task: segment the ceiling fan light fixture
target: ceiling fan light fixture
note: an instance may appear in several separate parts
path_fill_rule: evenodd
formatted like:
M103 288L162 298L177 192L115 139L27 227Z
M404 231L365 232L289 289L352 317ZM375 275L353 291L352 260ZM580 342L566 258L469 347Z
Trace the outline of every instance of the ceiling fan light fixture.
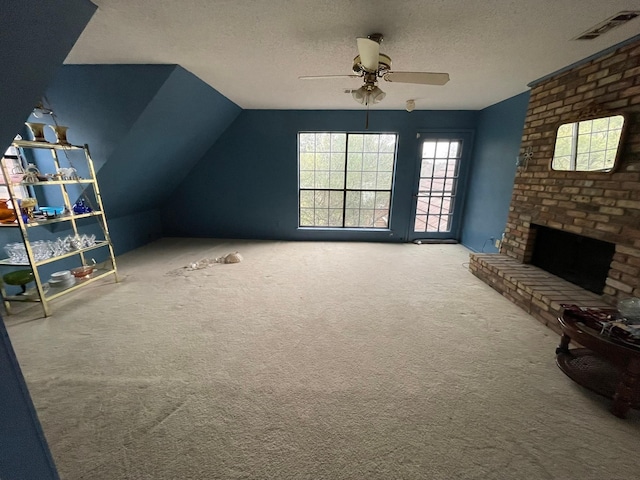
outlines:
M376 85L370 92L370 104L374 104L378 103L384 99L386 95L387 94L378 87Z
M364 86L352 91L352 95L355 101L361 104L365 105L369 105L378 103L384 99L386 95L386 93L376 86Z
M351 91L352 95L352 96L356 102L363 104L365 104L365 99L368 93L368 92L364 86L360 87Z

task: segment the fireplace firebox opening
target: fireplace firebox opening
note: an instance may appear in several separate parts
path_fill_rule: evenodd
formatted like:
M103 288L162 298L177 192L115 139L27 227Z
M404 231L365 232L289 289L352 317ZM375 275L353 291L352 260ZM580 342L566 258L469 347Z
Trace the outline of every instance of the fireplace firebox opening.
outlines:
M539 225L531 225L535 230L535 241L531 263L536 266L596 294L601 295L603 291L615 250L615 244Z

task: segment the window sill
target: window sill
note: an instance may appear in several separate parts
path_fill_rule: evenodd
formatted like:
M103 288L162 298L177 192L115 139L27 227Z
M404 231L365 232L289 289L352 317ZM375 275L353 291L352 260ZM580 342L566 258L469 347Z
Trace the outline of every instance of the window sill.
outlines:
M387 232L391 232L391 229L387 228L360 228L354 227L350 228L334 227L297 227L297 230L301 231L314 232L339 232L343 231L348 232Z

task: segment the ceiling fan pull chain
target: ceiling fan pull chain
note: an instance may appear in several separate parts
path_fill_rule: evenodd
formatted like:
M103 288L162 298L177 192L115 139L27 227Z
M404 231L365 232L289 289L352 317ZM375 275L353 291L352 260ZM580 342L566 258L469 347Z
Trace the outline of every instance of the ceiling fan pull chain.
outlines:
M368 130L369 126L369 103L367 103L366 115L365 126L365 130Z

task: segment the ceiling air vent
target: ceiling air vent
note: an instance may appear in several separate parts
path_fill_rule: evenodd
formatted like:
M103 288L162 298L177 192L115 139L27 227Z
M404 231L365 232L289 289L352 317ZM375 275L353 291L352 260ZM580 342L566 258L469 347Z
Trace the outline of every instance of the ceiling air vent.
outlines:
M574 40L592 40L617 27L639 16L640 16L640 11L622 11L610 18L589 29L589 30L574 38Z

